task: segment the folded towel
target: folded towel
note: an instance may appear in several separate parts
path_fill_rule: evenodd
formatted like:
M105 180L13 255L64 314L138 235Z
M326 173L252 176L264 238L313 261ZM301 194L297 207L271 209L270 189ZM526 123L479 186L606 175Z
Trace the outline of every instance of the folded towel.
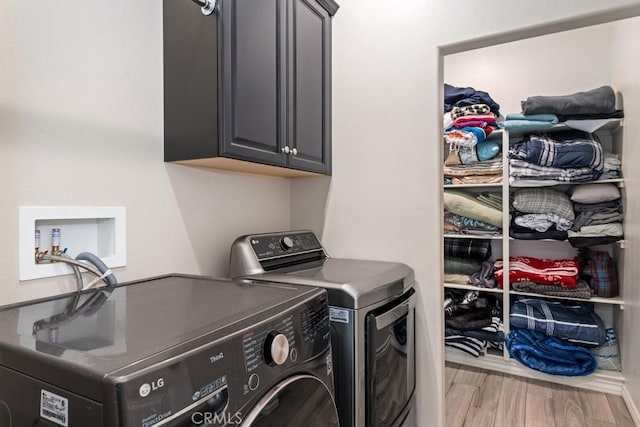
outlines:
M530 131L541 130L553 127L559 122L558 117L553 114L541 114L527 115L516 113L518 114L508 114L503 122L499 123L499 127L512 131Z

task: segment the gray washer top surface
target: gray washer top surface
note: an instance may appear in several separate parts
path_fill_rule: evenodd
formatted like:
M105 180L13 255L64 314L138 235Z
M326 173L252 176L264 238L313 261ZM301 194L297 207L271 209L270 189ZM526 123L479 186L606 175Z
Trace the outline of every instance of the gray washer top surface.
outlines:
M327 290L329 302L331 306L353 309L360 309L400 295L413 286L414 280L414 270L402 263L351 259L327 258L325 259L279 269L268 272L242 277L246 279L320 287Z

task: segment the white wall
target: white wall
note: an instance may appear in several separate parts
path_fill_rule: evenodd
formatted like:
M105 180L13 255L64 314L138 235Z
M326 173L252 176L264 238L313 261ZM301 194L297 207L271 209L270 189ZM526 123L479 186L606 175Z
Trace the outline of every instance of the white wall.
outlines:
M640 409L640 366L637 360L637 355L640 351L640 337L637 332L637 326L640 321L640 270L637 266L637 261L640 257L640 195L637 189L640 185L640 170L637 165L640 154L638 143L640 131L640 59L635 55L628 54L637 50L637 41L640 36L640 19L637 18L616 23L613 27L612 52L614 66L613 71L614 84L623 93L625 116L623 133L624 145L623 169L626 191L625 234L626 248L624 252L627 267L624 276L624 292L625 306L623 322L624 328L624 339L622 343L622 360L627 389L636 407Z
M417 397L420 426L438 426L443 416L442 380L443 352L442 348L441 271L440 136L441 82L438 77L439 56L437 47L513 31L532 26L531 36L539 25L552 23L555 29L573 27L566 23L576 17L584 23L603 22L590 16L598 12L609 12L616 16L628 14L615 9L633 5L637 15L639 1L599 1L477 2L465 0L454 3L411 0L397 3L380 0L344 0L333 22L333 177L328 191L323 239L332 256L396 260L405 262L416 270L419 296L417 328L418 374ZM309 191L300 186L291 193L294 201L300 192Z
M160 1L142 0L29 2L11 0L0 2L0 208L0 233L4 247L0 261L0 305L72 290L75 285L70 277L18 282L18 206L125 206L127 210L127 267L114 271L120 281L174 272L223 276L227 274L228 251L233 238L243 233L290 228L290 185L287 179L208 171L163 163L162 15Z
M444 72L445 82L454 86L465 87L469 86L488 92L494 100L500 104L500 111L502 115L521 112L520 101L534 95L564 95L596 88L606 84L611 85L611 23L543 36L445 56L444 61ZM597 53L597 59L590 55L585 55L585 51Z
M291 218L288 180L212 172L167 165L162 162L162 71L160 2L156 0L114 0L109 2L60 0L55 2L11 0L0 2L0 215L0 234L6 247L0 260L0 304L71 290L70 280L53 279L19 283L17 277L17 212L20 205L94 205L127 207L128 239L128 267L115 272L122 281L172 271L218 275L226 273L227 250L234 235L248 232L323 224L323 240L333 256L402 260L416 269L420 297L418 317L418 401L420 425L437 425L442 415L442 380L440 242L440 162L439 119L441 84L438 77L439 56L437 47L527 27L579 18L587 21L593 13L626 14L625 6L640 6L637 0L585 0L513 2L459 0L454 6L449 2L361 0L343 0L334 21L333 90L333 175L330 185L295 185L291 196L313 198L313 190L326 199L325 217Z

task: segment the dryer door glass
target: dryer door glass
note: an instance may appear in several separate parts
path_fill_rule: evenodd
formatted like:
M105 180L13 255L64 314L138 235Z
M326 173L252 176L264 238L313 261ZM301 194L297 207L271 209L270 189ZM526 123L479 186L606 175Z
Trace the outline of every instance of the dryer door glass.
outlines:
M339 427L336 407L332 396L325 384L315 377L307 375L297 375L289 378L277 385L260 400L255 407L244 419L244 426L251 426L256 427L260 426L305 427Z

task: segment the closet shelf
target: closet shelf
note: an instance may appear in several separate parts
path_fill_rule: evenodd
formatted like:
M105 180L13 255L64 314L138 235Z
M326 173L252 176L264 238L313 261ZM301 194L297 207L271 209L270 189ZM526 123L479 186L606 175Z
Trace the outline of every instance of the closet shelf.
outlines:
M510 183L509 185L511 189L528 188L551 187L560 187L564 186L568 187L577 185L592 184L610 184L608 183L616 184L620 188L624 188L624 178L615 178L594 180L590 181L578 182L556 182L534 181L515 181Z
M474 357L454 348L449 348L445 347L445 359L446 361L488 370L501 372L507 374L535 379L582 388L588 389L601 392L620 395L625 379L622 373L614 371L596 370L593 374L586 376L572 377L546 374L529 368L510 358L491 354L479 357Z
M446 184L443 186L445 189L449 189L480 188L478 189L487 188L500 188L504 185L501 183L480 183L478 184Z
M493 293L502 294L503 290L500 288L484 288L478 287L468 284L461 284L446 282L444 282L444 288L450 288L476 291Z
M574 126L570 126L563 122L552 127L535 130L536 129L523 131L515 130L509 130L509 136L513 138L518 138L524 135L539 132L553 132L572 129L578 129L578 124L597 123L601 125L591 129L584 128L584 131L588 131L592 133L599 132L615 132L623 126L623 119L617 118L611 118L609 119L583 120L573 120L568 122L577 124ZM491 135L492 136L498 131L493 131ZM501 132L505 132L502 128Z
M449 234L445 233L444 236L445 238L464 239L475 239L488 240L486 239L495 240L502 240L504 236L500 235L496 236L490 235L477 235L455 234Z
M563 297L544 295L535 293L525 292L511 290L508 292L512 295L528 296L531 297L548 299L569 300L574 301L594 303L603 304L618 305L622 308L624 305L624 301L621 297L607 298L597 297L593 297L587 300L583 299L568 297Z

